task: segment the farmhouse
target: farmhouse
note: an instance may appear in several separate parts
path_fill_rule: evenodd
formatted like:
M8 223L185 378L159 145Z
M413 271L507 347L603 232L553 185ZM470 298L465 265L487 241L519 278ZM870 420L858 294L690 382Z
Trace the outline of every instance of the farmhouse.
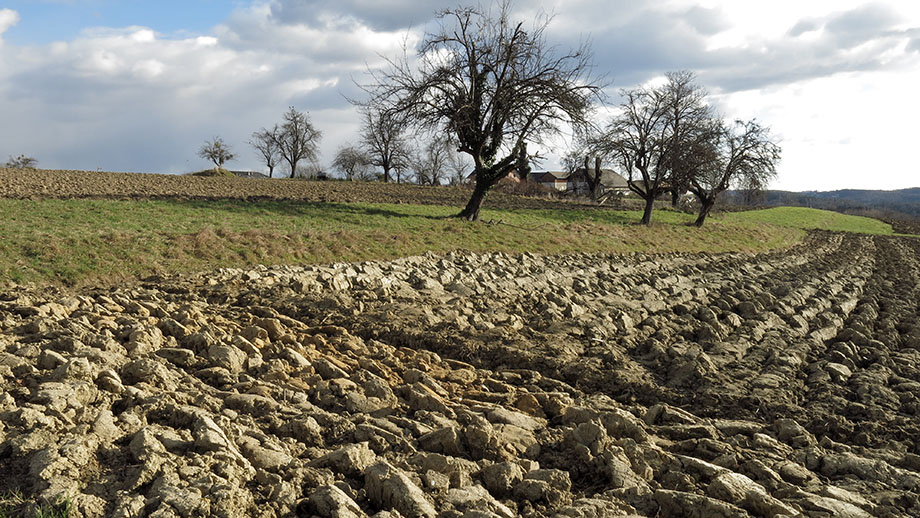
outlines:
M585 168L579 168L572 172L548 171L531 172L527 179L556 191L574 193L587 193L589 189ZM629 192L628 183L626 179L612 170L602 168L601 193L625 194Z

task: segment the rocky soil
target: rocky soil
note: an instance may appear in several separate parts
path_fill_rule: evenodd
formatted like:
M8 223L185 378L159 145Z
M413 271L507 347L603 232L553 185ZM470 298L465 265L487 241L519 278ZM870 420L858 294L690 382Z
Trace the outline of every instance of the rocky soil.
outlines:
M160 278L129 287L64 296L22 290L0 294L0 490L18 489L39 500L71 499L75 516L150 517L537 517L920 517L920 324L920 241L815 232L802 246L766 255L550 256L458 253L372 263L224 270L183 278Z
M33 199L47 198L170 199L208 199L282 200L337 203L401 203L464 206L470 196L471 190L461 187L438 187L404 184L333 181L275 180L228 177L203 177L161 174L19 169L0 168L0 198ZM574 204L598 208L597 205L545 198L524 197L492 192L485 203L485 207L520 208L572 208ZM610 208L616 200L605 203L605 208Z

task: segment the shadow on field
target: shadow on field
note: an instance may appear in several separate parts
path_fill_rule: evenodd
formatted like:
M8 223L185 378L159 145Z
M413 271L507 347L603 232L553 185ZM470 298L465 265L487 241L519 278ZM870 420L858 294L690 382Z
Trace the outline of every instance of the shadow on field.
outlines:
M334 202L314 202L263 200L241 200L229 199L217 200L187 199L185 200L158 200L162 202L183 206L190 209L212 210L222 210L230 212L265 216L274 214L279 216L292 217L321 217L334 220L348 220L355 217L418 218L432 220L444 220L454 218L453 213L446 215L421 214L413 211L407 207L406 211L394 210L390 208L372 207Z

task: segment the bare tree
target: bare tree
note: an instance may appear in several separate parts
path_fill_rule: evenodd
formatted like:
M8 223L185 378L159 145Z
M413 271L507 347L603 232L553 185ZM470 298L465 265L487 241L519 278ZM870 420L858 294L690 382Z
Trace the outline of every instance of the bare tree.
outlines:
M366 88L372 93L367 106L380 106L385 111L415 122L423 129L448 133L456 139L460 151L471 156L476 180L471 198L459 216L471 221L478 219L481 205L489 189L516 167L520 148L528 142L536 142L558 131L563 123L580 123L588 118L594 100L600 96L600 86L587 75L591 71L589 49L584 45L572 51L560 53L544 40L549 18L538 19L530 30L510 19L510 2L504 1L492 11L481 8L454 8L439 12L439 30L426 35L418 50L417 72L410 66L408 56L392 61L390 70L374 77L376 83Z
M705 103L706 91L703 87L695 83L695 74L689 71L684 70L665 73L667 82L661 87L667 113L668 137L670 141L667 145L667 151L664 157L665 166L668 171L668 185L671 195L672 206L677 206L681 196L688 191L692 172L685 167L681 167L680 160L688 157L692 160L688 149L698 149L698 144L708 138L707 134L711 129L711 121L715 118L712 109Z
M416 182L421 185L440 185L447 172L446 168L450 160L451 148L451 144L447 139L435 137L413 152L410 164L414 174Z
M210 160L214 165L216 170L221 169L224 163L232 160L236 157L230 150L229 145L225 144L220 137L215 137L210 141L206 142L199 150L198 155L202 158Z
M338 150L335 158L332 163L333 167L342 172L346 180L368 180L373 178L373 165L371 157L363 150L357 147L347 144Z
M17 157L10 156L8 161L6 162L5 167L17 169L30 169L35 168L37 164L37 160L35 158L26 156L21 154Z
M379 107L361 106L363 118L362 131L362 145L371 159L373 165L382 169L384 182L389 182L391 178L391 171L400 171L406 168L408 164L410 151L405 134L405 123L390 113L379 110Z
M283 115L283 121L277 134L276 141L281 157L289 164L292 179L296 174L298 162L305 159L312 161L316 160L319 140L323 134L313 126L307 113L297 111L292 105Z
M654 200L666 190L667 172L662 159L666 150L667 140L666 108L665 99L660 91L648 88L621 91L626 100L621 105L622 112L612 119L607 130L607 144L619 167L627 178L629 189L646 201L641 223L650 224Z
M466 180L466 176L471 172L472 166L467 155L461 153L456 149L456 145L452 144L449 148L449 151L445 165L447 176L448 185L460 185Z
M280 128L276 123L271 130L263 128L252 134L252 139L249 143L259 154L269 170L269 177L273 177L273 171L275 167L281 159L281 152L279 144L279 140Z
M710 109L703 103L705 92L693 82L693 74L688 72L666 73L667 83L658 87L644 87L621 92L625 100L621 105L621 110L608 125L605 146L627 178L629 189L645 201L641 224L650 224L655 199L668 192L681 194L690 180L681 173L678 162L687 156L686 147L692 143L697 132L710 123L712 117Z
M701 207L695 224L699 227L703 225L719 194L734 186L760 190L776 175L776 166L781 156L781 148L772 140L769 128L762 126L755 121L745 122L738 120L731 127L721 123L717 126L718 130L710 141L703 144L705 150L695 152L696 157L704 157L699 168L689 175L690 190L700 201Z

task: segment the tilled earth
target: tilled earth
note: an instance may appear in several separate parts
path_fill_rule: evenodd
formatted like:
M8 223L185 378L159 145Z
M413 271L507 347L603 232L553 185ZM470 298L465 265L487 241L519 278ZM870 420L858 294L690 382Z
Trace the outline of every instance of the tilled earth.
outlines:
M230 517L573 517L901 517L920 516L920 420L920 278L920 241L908 239L813 232L802 246L769 254L561 256L456 253L359 264L222 270L190 277L148 280L140 285L60 297L23 290L0 295L0 491L17 489L38 501L71 499L73 516Z
M223 199L274 200L341 203L407 203L429 205L450 205L461 207L468 201L471 191L465 187L427 186L373 182L318 181L221 177L202 177L183 175L102 172L63 170L10 169L0 167L0 198L29 199L52 198L66 199L81 198L134 199L197 199L216 200ZM570 208L581 203L564 200L515 196L492 191L484 203L484 207L523 208ZM610 200L604 207L610 208L615 200ZM598 209L597 204L582 204Z

